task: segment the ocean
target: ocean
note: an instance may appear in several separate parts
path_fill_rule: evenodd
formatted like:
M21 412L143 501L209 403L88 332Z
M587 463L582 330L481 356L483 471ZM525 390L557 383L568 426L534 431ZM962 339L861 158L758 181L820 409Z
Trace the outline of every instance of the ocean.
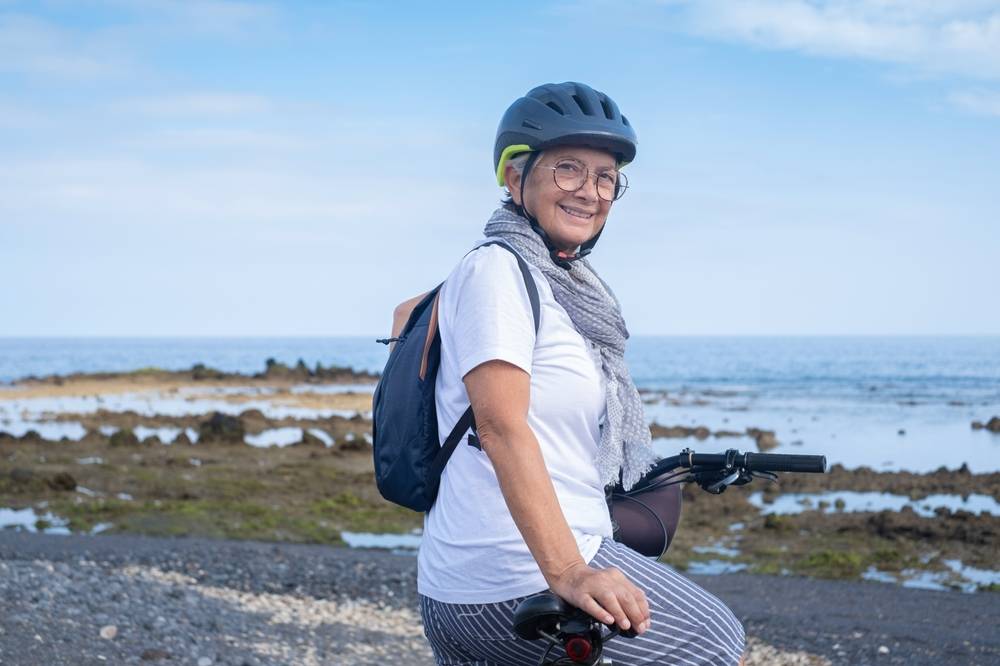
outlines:
M819 453L848 466L923 471L966 464L975 472L1000 471L1000 435L971 428L971 423L1000 415L1000 337L635 337L629 341L627 356L636 384L647 392L647 416L663 425L703 425L713 430L741 430L752 427L774 430L781 445L775 452ZM378 372L387 358L386 348L371 337L332 338L0 338L0 383L24 377L76 372L123 371L152 366L168 369L186 369L199 362L224 371L251 373L261 371L269 357L292 365L301 358L307 364L339 365ZM710 438L701 442L662 440L656 443L667 454L686 444L703 451L721 450L729 446L745 447L753 442Z

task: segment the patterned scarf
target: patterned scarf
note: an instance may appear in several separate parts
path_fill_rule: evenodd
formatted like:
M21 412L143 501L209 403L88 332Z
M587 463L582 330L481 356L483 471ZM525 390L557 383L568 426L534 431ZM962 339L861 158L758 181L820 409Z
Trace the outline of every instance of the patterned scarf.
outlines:
M568 271L555 265L545 244L526 219L506 207L501 207L494 212L484 230L486 236L502 239L515 248L527 262L538 268L548 280L556 301L565 309L577 330L589 344L596 361L599 355L601 369L606 380L606 418L602 427L596 462L602 484L607 485L618 482L620 473L624 489L630 489L657 459L650 445L650 431L645 419L643 405L624 359L625 343L629 335L616 297L585 259L574 261Z

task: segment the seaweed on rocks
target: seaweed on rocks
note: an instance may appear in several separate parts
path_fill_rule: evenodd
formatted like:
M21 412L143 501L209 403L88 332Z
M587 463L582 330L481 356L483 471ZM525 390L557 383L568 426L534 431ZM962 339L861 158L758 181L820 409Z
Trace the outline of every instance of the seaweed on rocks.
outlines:
M173 381L194 381L199 382L222 381L244 381L252 379L280 379L313 383L373 383L379 379L379 374L344 366L331 365L325 366L318 362L312 369L301 358L293 367L270 358L266 362L264 371L251 374L223 371L198 362L185 370L168 370L152 367L122 372L77 372L64 375L26 376L11 383L12 386L38 384L61 386L75 382L91 380L105 381L109 380L128 379L140 382Z
M58 472L47 480L49 487L57 491L72 491L76 489L78 484L72 475L67 472Z
M214 411L209 419L200 423L199 428L199 442L208 443L243 444L246 430L241 418Z
M985 423L978 421L973 421L971 425L972 429L979 430L984 429L992 433L1000 433L1000 416L993 416L990 420Z
M113 433L109 439L109 445L113 447L137 447L140 445L140 441L131 429L122 429Z

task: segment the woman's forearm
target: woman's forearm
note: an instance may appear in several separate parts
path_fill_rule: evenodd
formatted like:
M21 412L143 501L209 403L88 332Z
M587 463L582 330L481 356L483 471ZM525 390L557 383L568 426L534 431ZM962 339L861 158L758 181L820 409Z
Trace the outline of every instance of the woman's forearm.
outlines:
M484 451L491 460L502 492L512 517L536 562L550 585L563 573L572 567L585 564L559 503L536 438L528 425L520 426L501 433L479 427L479 435Z

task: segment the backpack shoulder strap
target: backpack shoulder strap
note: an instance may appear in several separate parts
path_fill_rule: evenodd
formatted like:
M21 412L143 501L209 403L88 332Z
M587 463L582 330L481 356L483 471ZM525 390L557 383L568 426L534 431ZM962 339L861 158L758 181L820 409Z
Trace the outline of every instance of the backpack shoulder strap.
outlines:
M444 442L429 471L430 478L438 478L463 436L470 428L475 432L476 426L471 404L461 416ZM493 240L479 245L472 251L488 245L498 245L512 253L516 259L526 287L532 312L535 332L537 336L540 323L540 302L537 287L526 262L515 249L505 242L498 240Z

